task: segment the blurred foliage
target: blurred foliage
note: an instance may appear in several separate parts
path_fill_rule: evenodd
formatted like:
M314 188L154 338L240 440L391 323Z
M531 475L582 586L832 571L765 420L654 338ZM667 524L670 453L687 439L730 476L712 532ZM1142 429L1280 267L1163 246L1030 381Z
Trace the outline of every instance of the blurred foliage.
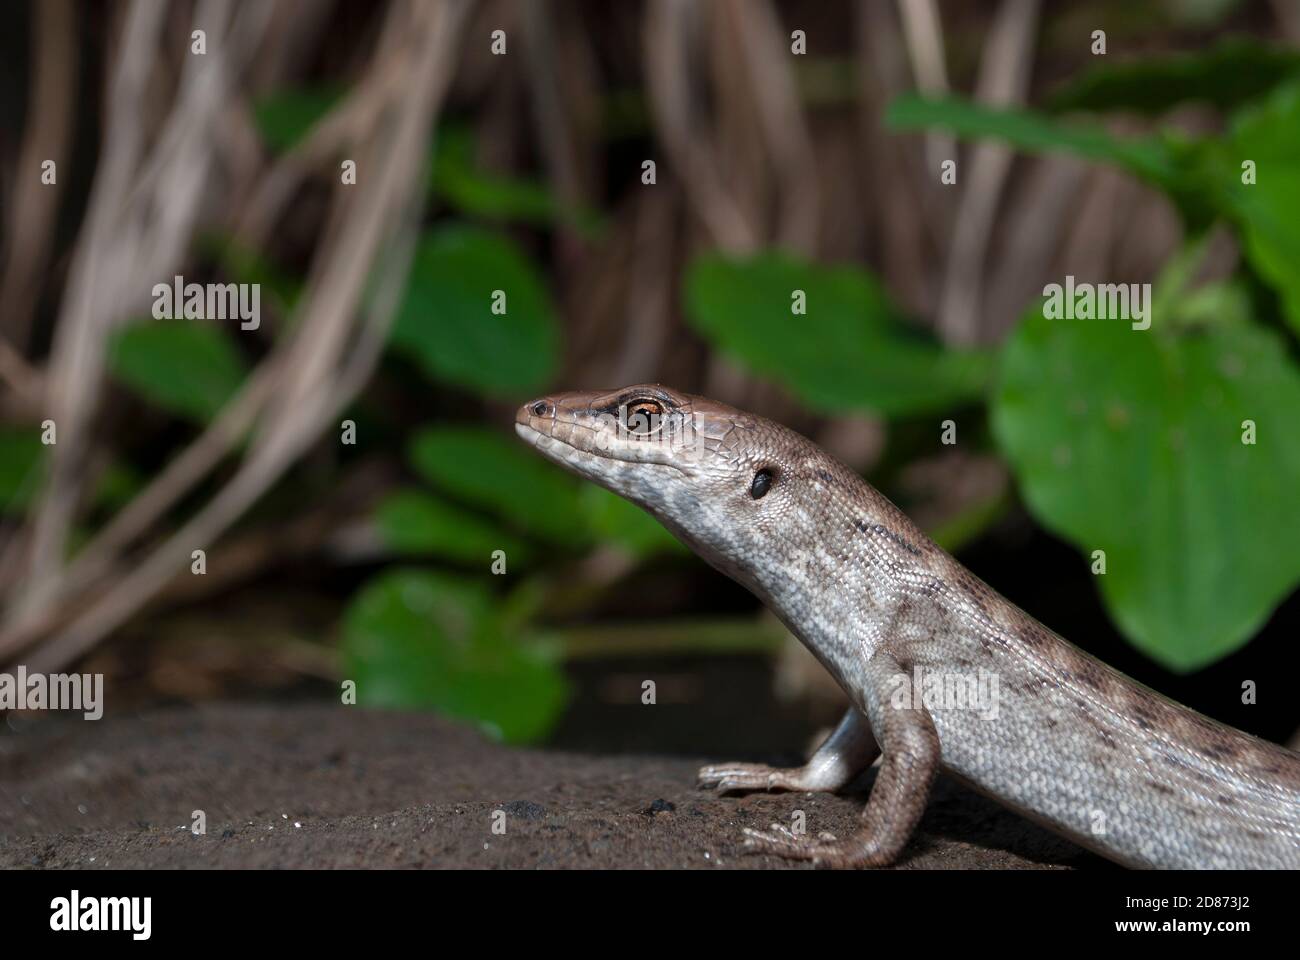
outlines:
M410 459L416 470L438 490L499 517L502 522L532 538L575 551L591 546L600 540L613 542L636 554L643 555L679 548L676 540L652 517L608 491L586 485L515 441L496 432L475 428L435 427L421 431L412 442Z
M535 179L492 174L479 169L473 158L473 138L467 130L455 125L446 125L440 130L432 163L431 184L434 194L465 215L491 221L512 221L537 225L568 224L589 235L595 235L602 227L601 218L593 211L573 207L560 203L542 182Z
M1266 94L1290 78L1300 76L1300 53L1240 37L1227 39L1205 51L1158 58L1143 58L1130 62L1102 63L1062 86L1045 103L1051 111L1131 111L1155 117L1176 106L1190 102L1204 103L1227 111Z
M479 507L498 513L521 529L556 545L578 546L587 539L578 505L577 484L542 458L497 433L474 428L431 428L418 434L411 447L411 461L422 476L441 489Z
M284 152L299 143L319 120L326 116L339 100L341 91L331 88L316 89L288 89L279 91L256 102L253 107L254 122L266 146L274 152Z
M43 448L38 430L0 427L0 514L22 514L40 488L41 475L40 466L43 459Z
M482 169L474 159L474 139L466 127L451 121L442 125L436 134L430 158L430 185L434 196L464 216L491 221L516 222L540 225L561 223L571 225L588 234L594 234L603 226L598 213L560 203L542 182L534 178L505 175ZM328 114L340 99L338 93L325 90L286 90L267 97L254 106L254 119L268 148L279 153L297 145L318 121Z
M549 385L559 363L560 335L547 286L531 259L498 229L502 223L567 224L591 235L602 226L597 214L564 206L539 181L487 172L474 165L474 143L466 130L452 123L440 129L430 161L432 197L467 219L435 223L420 236L391 334L390 347L434 382L487 397L516 398ZM531 622L546 569L512 580L517 607L509 614L495 604L484 582L421 568L384 572L364 585L345 615L344 654L362 704L384 707L428 707L476 721L492 734L512 740L535 740L550 728L568 697L553 642L543 642ZM410 445L410 467L434 489L404 486L383 497L371 517L375 532L392 555L472 568L481 575L497 555L522 570L544 549L560 563L605 543L637 558L682 549L656 521L611 493L590 488L495 431L440 425L417 432ZM112 377L152 406L181 419L206 423L230 400L249 371L230 333L210 323L177 319L144 320L115 333L109 352ZM242 248L229 237L208 237L202 248L216 270L238 283L259 283L285 324L304 284L258 251ZM254 117L269 150L292 149L339 100L338 92L302 90L279 93L255 106ZM6 509L22 509L37 484L41 445L35 434L0 435L0 494ZM138 477L115 466L105 473L101 502L108 503L138 487Z
M395 569L379 575L360 590L346 614L343 631L343 650L348 676L356 681L360 703L397 708L429 708L477 723L488 735L517 742L542 739L557 719L567 697L567 686L553 647L537 634L521 633L505 621L483 580L453 577L427 570Z
M144 399L173 414L202 422L210 421L236 392L247 374L247 366L235 348L229 334L207 321L169 320L141 321L127 326L113 334L108 353L108 366L113 376Z
M46 448L41 439L41 430L6 427L0 427L0 518L24 516L42 489L45 470ZM113 460L97 476L89 504L96 509L116 511L125 505L144 486L140 474L132 465ZM88 531L79 527L73 535L84 540Z
M998 139L1029 152L1060 151L1119 166L1166 191L1193 230L1203 229L1218 218L1226 219L1242 231L1246 255L1261 278L1275 287L1287 306L1288 321L1300 332L1300 273L1293 269L1300 257L1300 82L1296 80L1271 91L1266 100L1250 102L1233 115L1231 133L1225 138L1186 139L1172 135L1121 139L1112 136L1099 126L1061 121L1036 111L987 108L960 99L928 100L910 96L898 98L889 109L887 120L899 130L937 126L963 137ZM1243 183L1243 165L1247 160L1256 163L1257 183Z
M201 238L200 247L222 272L236 283L259 284L262 305L271 307L282 317L288 318L303 288L303 281L284 270L257 250L247 248L229 236L210 235Z
M387 496L377 508L374 517L381 539L394 552L405 555L424 555L478 566L496 550L502 550L515 562L527 562L529 550L522 541L502 531L498 525L478 518L461 507L420 490L402 489Z
M944 129L959 137L997 139L1028 153L1067 152L1089 160L1114 164L1171 192L1181 187L1177 156L1171 144L1158 137L1117 138L1098 123L1079 120L1065 120L1034 110L983 106L961 97L931 98L908 94L894 98L886 112L886 122L896 130Z
M477 227L454 225L435 228L420 239L405 296L395 319L390 341L398 350L414 358L432 379L481 391L487 395L512 397L542 388L550 381L558 364L559 334L545 284L530 261L504 238ZM491 307L499 295L504 308L499 312Z
M992 408L994 430L1035 518L1088 552L1106 550L1107 573L1098 579L1104 602L1117 624L1136 646L1170 669L1188 671L1209 664L1244 643L1300 579L1300 515L1295 508L1300 465L1300 435L1289 422L1300 408L1300 376L1283 340L1266 328L1240 284L1230 283L1189 291L1183 288L1194 261L1174 258L1156 289L1152 330L1134 333L1126 323L1049 320L1032 308L1005 347ZM1277 292L1292 328L1300 327L1300 94L1291 58L1277 56L1222 95L1238 107L1226 136L1187 140L1170 134L1118 140L1097 126L1061 121L1035 111L990 109L959 100L900 99L891 106L888 119L898 128L942 127L964 137L991 137L1030 151L1059 150L1120 166L1168 191L1196 237L1215 220L1237 229L1250 269ZM1164 107L1202 95L1242 51L1224 48L1201 57L1096 71L1076 88L1074 104L1130 106L1145 75ZM1245 420L1256 424L1257 443L1241 442ZM1199 76L1181 89L1155 78ZM1244 182L1244 161L1255 163L1257 183Z
M1275 334L1245 322L1177 327L1164 312L1149 331L1133 332L1126 323L1050 320L1033 307L1006 346L992 411L994 430L1036 518L1085 552L1106 551L1106 574L1096 579L1113 619L1140 649L1172 669L1186 671L1211 663L1244 643L1300 578L1300 514L1296 510L1296 478L1300 476L1300 441L1293 424L1300 407L1300 375ZM1258 443L1242 444L1243 422L1255 423Z
M1277 290L1292 328L1300 334L1300 149L1300 81L1277 89L1271 97L1234 115L1231 132L1225 143L1213 143L1208 149L1213 160L1208 164L1215 174L1211 183L1224 214L1238 224L1247 257L1262 279ZM1242 162L1249 160L1257 165L1257 182L1249 185L1242 182Z
M958 98L901 97L889 106L887 122L899 130L946 129L963 138L992 138L1029 152L1060 151L1123 169L1166 192L1184 217L1191 241L1167 266L1155 291L1152 330L1133 332L1126 323L1050 321L1032 306L1001 351L947 349L907 318L868 269L810 263L774 249L742 258L705 253L686 265L682 305L688 322L713 348L786 388L812 412L869 412L896 418L931 416L987 402L993 437L1035 518L1085 553L1105 549L1108 567L1098 586L1112 618L1137 647L1170 668L1191 671L1243 644L1300 576L1300 511L1295 510L1300 436L1289 421L1300 408L1300 380L1284 323L1300 333L1300 54L1232 40L1202 54L1098 66L1058 89L1044 110L987 108ZM656 520L606 490L580 482L500 431L438 421L418 428L407 444L408 482L381 499L370 521L390 555L429 566L388 568L364 583L344 616L343 655L363 705L436 708L512 741L544 738L568 701L561 661L608 645L605 626L587 626L563 635L542 630L544 604L571 564L613 552L636 562L684 550ZM432 223L420 237L389 345L437 389L459 391L493 404L516 402L551 386L562 359L561 329L543 273L508 228L601 230L600 213L568 207L537 179L482 169L470 129L453 122L441 125L429 158ZM144 401L184 421L207 422L239 388L249 369L230 334L200 322L167 319L128 326L110 344L113 378ZM1184 102L1203 102L1229 112L1225 134L1194 138L1170 132L1121 138L1077 111L1163 112ZM300 90L279 93L254 106L255 120L269 150L288 151L340 100L337 90ZM303 282L265 256L224 238L210 238L206 253L218 272L239 282L260 283L287 323ZM627 628L686 647L770 650L780 634L728 621ZM39 481L41 449L36 432L0 432L0 508L22 510ZM1239 235L1246 260L1237 277L1197 289L1190 287L1205 231L1220 222ZM1004 499L976 504L933 534L950 547L974 538L1006 508ZM129 465L112 464L100 484L99 503L118 503L140 484ZM509 566L501 578L486 576L500 550ZM1258 183L1242 184L1244 160L1256 162ZM1256 445L1239 440L1246 419L1256 423ZM793 292L803 291L807 312L794 311Z
M980 396L988 380L991 359L985 353L944 350L938 343L907 325L878 282L862 268L828 267L801 262L777 252L738 261L709 255L695 259L685 281L687 315L698 332L757 372L780 381L815 411L866 409L894 415L937 411ZM806 296L806 314L795 314L792 293L800 291Z
M424 706L480 721L490 732L512 740L533 740L550 728L567 700L554 646L527 639L540 633L532 623L549 569L605 540L639 557L681 547L657 521L611 493L585 485L498 432L472 427L434 426L417 432L409 448L411 466L437 493L405 488L382 501L373 518L382 541L395 553L448 560L483 572L493 563L509 564L500 572L530 571L516 589L513 611L488 614L483 580L454 579L420 569L381 574L364 586L349 609L344 645L361 704L389 707ZM450 604L452 620L425 626L425 604ZM545 553L548 567L537 570L529 561Z

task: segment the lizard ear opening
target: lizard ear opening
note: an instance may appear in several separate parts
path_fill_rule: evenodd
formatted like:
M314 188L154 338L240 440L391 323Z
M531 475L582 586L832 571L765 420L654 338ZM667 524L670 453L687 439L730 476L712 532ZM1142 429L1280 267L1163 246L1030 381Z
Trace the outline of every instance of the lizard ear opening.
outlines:
M770 468L764 467L757 472L752 481L750 491L751 497L756 500L760 499L767 493L775 479L775 472Z

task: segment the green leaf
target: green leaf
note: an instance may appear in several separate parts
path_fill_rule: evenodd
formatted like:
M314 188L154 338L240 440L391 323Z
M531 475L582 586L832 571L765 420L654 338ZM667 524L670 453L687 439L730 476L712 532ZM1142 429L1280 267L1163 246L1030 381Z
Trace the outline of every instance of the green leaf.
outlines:
M18 515L23 513L31 502L41 483L45 447L41 444L39 431L0 427L0 515Z
M209 323L180 320L141 321L122 329L113 336L109 350L109 366L113 376L145 399L171 413L199 421L209 421L238 389L247 372L246 365L227 335L219 328Z
M568 223L590 234L599 228L600 220L592 211L574 208L558 201L545 185L537 180L497 174L479 169L473 160L473 142L467 130L449 126L438 133L436 140L432 185L434 192L461 213L489 220L514 221L536 224Z
M114 513L123 508L144 489L146 481L139 471L131 464L113 460L106 468L94 492L93 501L97 507L109 513Z
M287 316L297 301L303 287L301 279L286 272L264 254L243 245L232 237L210 234L202 239L203 251L216 260L225 275L238 284L258 284L266 300L269 300L282 315Z
M1087 110L1131 110L1155 117L1185 102L1201 102L1226 110L1260 97L1300 71L1300 53L1241 37L1228 39L1205 51L1161 57L1147 57L1117 64L1104 63L1082 74L1048 98L1048 108L1054 111Z
M1095 549L1106 552L1106 574L1098 578L1103 600L1118 625L1139 649L1171 669L1188 671L1207 665L1245 643L1300 578L1300 510L1295 509L1300 480L1300 435L1293 420L1300 407L1300 376L1274 334L1240 322L1172 333L1166 327L1134 332L1127 322L1050 320L1031 310L1007 344L992 412L994 434L1016 473L1029 509L1043 524L1091 555ZM1257 444L1243 444L1243 421L1255 422Z
M590 484L583 484L581 489L582 507L592 530L603 539L616 544L638 556L645 556L666 552L687 553L686 548L654 517L633 503L603 488Z
M428 233L418 245L406 293L395 320L391 343L399 351L413 358L431 378L499 397L515 397L547 385L557 366L559 337L550 300L540 276L529 261L507 240L484 230L463 226L447 226ZM494 291L504 292L506 313L493 313Z
M428 708L473 722L490 734L514 743L542 739L560 716L568 696L567 682L556 664L554 646L535 637L507 637L494 610L494 598L481 583L413 569L399 569L384 573L367 583L351 603L344 619L342 647L348 678L356 681L358 704L388 708Z
M557 544L576 546L591 541L579 502L578 481L516 440L479 428L436 427L423 430L412 441L410 459L417 471L437 488L461 500L508 519L516 528Z
M1158 184L1167 184L1176 180L1179 174L1173 155L1162 141L1150 138L1119 139L1100 126L1078 122L1070 123L1030 110L988 107L957 97L933 99L904 94L891 102L886 115L886 125L898 130L943 128L962 138L995 138L1030 153L1066 152L1092 160L1116 164Z
M935 411L980 396L989 375L989 357L984 353L948 351L908 327L883 290L868 274L856 268L815 266L777 253L766 253L744 260L732 260L713 255L698 258L689 269L685 286L686 312L695 329L728 354L740 360L757 373L780 381L814 410L872 409L889 415ZM806 295L807 315L792 314L792 294L801 289Z
M338 91L330 89L312 90L289 90L279 91L261 99L253 106L254 122L269 148L275 152L283 152L303 139L312 126L327 114L335 105L339 99Z
M1286 316L1293 329L1300 335L1300 82L1279 89L1269 100L1236 116L1226 144L1219 149L1214 182L1221 204L1242 229L1245 254L1261 277L1278 291ZM1242 184L1242 162L1249 160L1255 162L1257 183Z
M509 560L523 559L528 549L516 538L450 504L419 490L399 490L385 498L376 509L374 520L382 540L391 549L401 554L434 556L489 568L494 550L503 550Z

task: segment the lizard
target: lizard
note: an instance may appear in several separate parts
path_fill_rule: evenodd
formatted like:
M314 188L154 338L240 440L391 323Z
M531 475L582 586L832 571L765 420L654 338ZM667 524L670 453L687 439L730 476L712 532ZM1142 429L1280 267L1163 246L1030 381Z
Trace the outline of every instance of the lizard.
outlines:
M768 831L744 829L746 849L832 867L886 866L899 859L923 814L938 771L1112 861L1134 868L1300 868L1300 755L1210 719L1137 682L1080 649L997 593L926 536L904 513L858 474L788 427L718 402L648 383L613 391L556 393L531 401L516 411L516 433L543 456L645 509L704 560L754 593L819 660L847 695L850 705L841 722L801 768L776 768L753 762L703 766L698 786L724 791L839 791L874 763L879 766L855 831L849 836L797 834L775 823ZM944 696L943 680L991 679L984 697Z

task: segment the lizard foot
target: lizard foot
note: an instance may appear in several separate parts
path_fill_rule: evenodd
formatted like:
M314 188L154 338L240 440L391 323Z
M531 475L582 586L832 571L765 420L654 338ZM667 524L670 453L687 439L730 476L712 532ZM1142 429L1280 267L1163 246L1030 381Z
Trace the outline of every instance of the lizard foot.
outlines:
M805 786L801 775L803 768L785 769L751 763L728 763L701 767L697 774L697 786L703 788L716 788L719 793L739 791L759 791L812 789Z
M767 832L744 828L746 853L771 854L794 860L810 861L816 866L847 868L886 865L890 858L862 832L846 840L839 840L832 834L824 832L815 839L797 835L783 825L773 823Z

